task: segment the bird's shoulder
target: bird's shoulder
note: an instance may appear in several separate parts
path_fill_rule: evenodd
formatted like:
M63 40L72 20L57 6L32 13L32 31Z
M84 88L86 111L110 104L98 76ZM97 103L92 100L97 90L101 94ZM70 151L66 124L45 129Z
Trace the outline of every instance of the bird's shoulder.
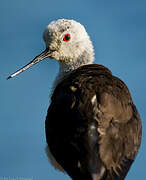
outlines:
M82 97L91 98L95 95L98 96L104 95L105 98L111 98L111 96L116 99L125 103L129 103L130 101L132 104L132 99L129 91L126 85L123 81L116 77L112 75L112 72L106 67L102 65L92 64L88 65L86 65L82 66L75 70L67 76L58 84L53 93L52 98L53 102L59 98L64 98L65 96L69 97L69 94L80 98Z
M74 71L67 77L63 81L59 83L54 92L52 96L52 101L51 106L55 109L59 111L69 112L69 114L73 112L77 112L84 115L84 117L89 124L94 118L98 123L98 129L102 135L105 130L107 134L107 128L111 129L112 133L116 133L115 129L117 129L121 126L123 128L129 124L133 123L133 129L138 127L139 131L141 128L140 121L140 117L136 107L133 102L132 98L128 89L126 85L123 81L116 77L112 75L111 71L107 68L102 65L91 64L93 65L88 65L82 66ZM72 116L76 115L78 113L74 113ZM120 130L122 134L122 129L120 129ZM138 140L136 144L139 144Z

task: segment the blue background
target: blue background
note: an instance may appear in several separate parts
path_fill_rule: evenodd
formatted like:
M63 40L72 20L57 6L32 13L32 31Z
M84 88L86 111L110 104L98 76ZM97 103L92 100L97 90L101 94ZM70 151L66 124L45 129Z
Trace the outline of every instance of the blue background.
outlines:
M145 179L146 149L146 135L144 130L146 127L145 119L146 115L146 103L145 99L146 85L146 79L145 75L146 69L146 0L87 0L57 0L1 0L0 3L0 177L18 177L33 178L33 180L45 180L50 179L69 180L69 177L55 170L49 163L44 150L46 146L44 124L46 115L49 104L49 96L53 81L58 71L58 65L56 61L47 59L13 79L7 81L6 77L30 61L35 56L41 52L45 47L44 43L42 39L42 34L47 24L51 21L60 18L65 18L74 19L85 25L94 45L96 58L95 63L103 64L112 70L113 74L123 79L129 88L135 103L141 115L143 126L143 138L140 151L126 179L127 180Z

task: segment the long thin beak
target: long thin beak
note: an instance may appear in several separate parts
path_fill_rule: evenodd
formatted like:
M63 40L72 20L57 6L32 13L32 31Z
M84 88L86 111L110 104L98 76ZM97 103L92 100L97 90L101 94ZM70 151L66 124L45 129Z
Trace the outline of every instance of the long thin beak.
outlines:
M26 70L37 63L46 58L51 56L51 53L55 50L51 50L47 48L47 49L37 56L30 62L26 65L14 73L10 75L7 79L9 79L13 77Z

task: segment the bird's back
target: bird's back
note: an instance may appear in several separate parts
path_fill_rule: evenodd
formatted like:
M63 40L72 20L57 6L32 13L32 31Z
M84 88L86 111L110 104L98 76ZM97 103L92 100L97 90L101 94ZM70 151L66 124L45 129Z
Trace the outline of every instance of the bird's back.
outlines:
M82 66L72 72L60 83L56 87L52 96L51 101L46 120L46 136L48 145L51 152L57 161L69 175L73 180L122 180L126 175L131 165L135 158L139 148L141 139L141 121L139 115L130 95L129 91L125 84L119 79L113 76L111 72L108 69L101 65L90 65Z

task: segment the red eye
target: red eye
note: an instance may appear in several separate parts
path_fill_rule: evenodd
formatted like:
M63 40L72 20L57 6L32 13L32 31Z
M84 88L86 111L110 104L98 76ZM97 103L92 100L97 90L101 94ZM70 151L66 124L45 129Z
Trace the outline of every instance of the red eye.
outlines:
M71 38L70 34L65 34L64 38L62 39L65 41L69 41Z

